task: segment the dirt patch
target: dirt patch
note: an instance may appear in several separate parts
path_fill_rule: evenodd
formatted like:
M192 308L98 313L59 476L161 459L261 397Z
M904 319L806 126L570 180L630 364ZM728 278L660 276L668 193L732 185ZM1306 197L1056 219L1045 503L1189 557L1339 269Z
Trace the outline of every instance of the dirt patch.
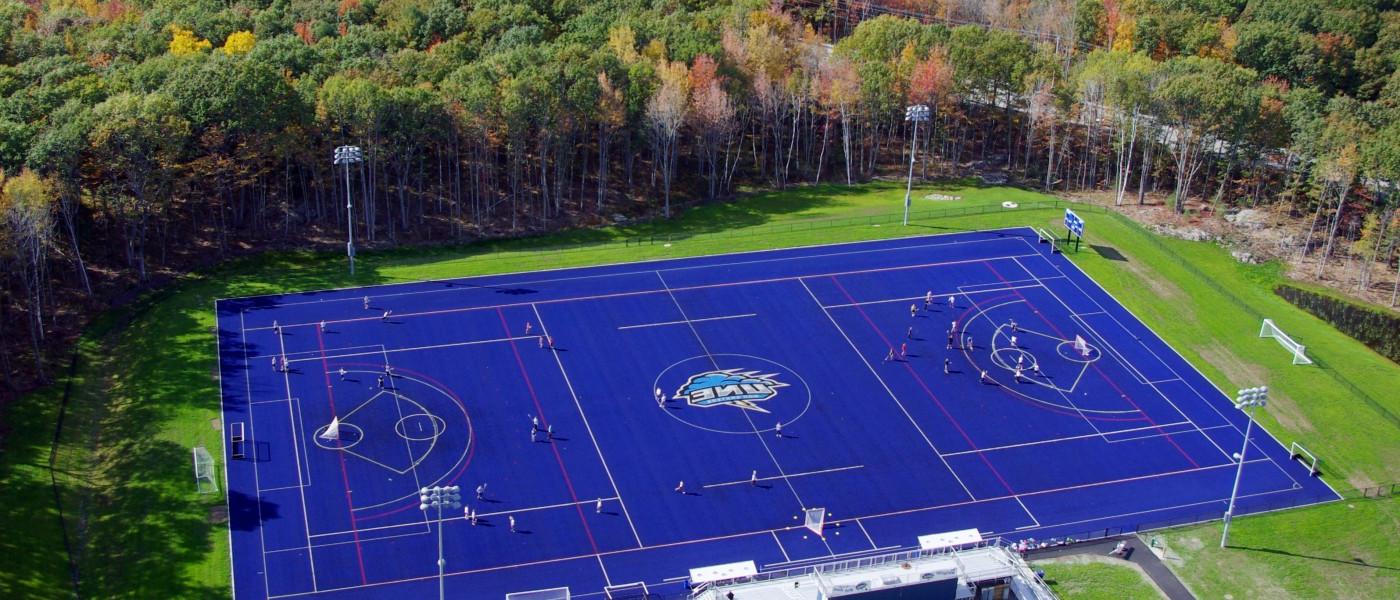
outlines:
M1191 310L1190 320L1194 320L1193 304L1182 290L1167 279L1146 266L1139 261L1128 260L1126 261L1117 261L1121 264L1141 282L1146 285L1162 299L1175 301L1167 303L1175 307Z
M1175 542L1179 547L1193 552L1201 550L1205 547L1204 542L1198 538L1193 536L1191 537L1182 537Z
M1374 480L1361 473L1353 473L1348 476L1346 480L1348 484L1357 489L1363 489L1373 487L1377 485Z
M1233 381L1268 382L1268 370L1261 366L1245 360L1221 344L1213 342L1207 345L1195 347L1197 351L1204 360L1220 369ZM1271 389L1269 396L1269 412L1284 427L1290 431L1302 434L1316 431L1315 427L1303 412L1299 404L1288 395L1276 389Z

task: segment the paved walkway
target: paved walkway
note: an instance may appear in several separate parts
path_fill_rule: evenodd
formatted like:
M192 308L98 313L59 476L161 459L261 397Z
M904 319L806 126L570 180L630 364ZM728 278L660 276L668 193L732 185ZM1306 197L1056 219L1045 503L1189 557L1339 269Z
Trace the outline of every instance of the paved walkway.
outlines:
M1065 546L1056 546L1028 552L1026 558L1030 561L1085 554L1108 556L1120 540L1127 540L1132 551L1124 560L1139 566L1165 594L1169 600L1196 600L1193 596L1171 570L1148 548L1146 543L1135 535L1128 535Z

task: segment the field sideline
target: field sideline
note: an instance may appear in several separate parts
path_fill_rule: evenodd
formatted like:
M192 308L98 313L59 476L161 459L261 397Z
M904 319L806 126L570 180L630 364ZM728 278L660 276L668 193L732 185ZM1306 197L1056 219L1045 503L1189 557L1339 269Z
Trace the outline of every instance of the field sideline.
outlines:
M190 480L189 447L198 443L217 448L217 384L214 378L213 299L300 289L325 288L702 254L1021 225L1058 226L1060 209L1017 210L916 219L908 231L895 224L804 227L808 219L886 215L897 209L904 190L896 184L880 183L854 187L824 186L760 194L740 202L697 208L672 221L606 230L589 230L482 246L362 254L356 279L346 276L342 256L299 253L264 255L187 279L129 308L102 317L81 341L57 463L70 543L74 544L84 595L127 597L205 597L228 593L227 529L209 523L209 509L223 505L222 497L196 497ZM1274 392L1260 422L1284 442L1300 440L1322 457L1327 478L1338 490L1400 480L1400 428L1338 386L1334 376L1355 385L1393 414L1400 413L1400 368L1271 294L1279 267L1239 265L1214 245L1168 240L1156 244L1149 233L1118 216L1088 213L1087 246L1071 258L1224 389L1268 383ZM1400 531L1400 507L1392 500L1354 500L1304 510L1242 519L1232 533L1237 548L1218 550L1218 524L1175 530L1166 535L1181 561L1173 566L1202 597L1277 595L1400 595L1400 550L1391 542ZM8 437L0 467L0 485L7 500L0 509L0 525L10 532L0 544L10 558L0 572L0 595L47 597L72 586L47 466L63 384L17 401L4 417ZM935 192L963 197L956 201L918 201L917 210L976 208L1011 200L1027 203L1054 199L1023 190L949 184L924 186L916 197ZM1273 318L1319 360L1318 367L1294 367L1276 343L1256 338L1258 323L1241 304ZM1228 300L1179 263L1186 259L1236 297ZM591 250L537 251L561 244L595 244ZM619 242L640 236L653 243L638 246Z

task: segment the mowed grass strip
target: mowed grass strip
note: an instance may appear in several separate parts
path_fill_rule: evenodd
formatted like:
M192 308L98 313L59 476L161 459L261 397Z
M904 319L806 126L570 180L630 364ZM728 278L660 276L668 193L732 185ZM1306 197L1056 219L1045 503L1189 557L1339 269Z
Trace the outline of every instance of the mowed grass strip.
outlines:
M1066 600L1157 600L1165 597L1138 567L1129 562L1097 556L1080 555L1033 562L1032 566L1044 570L1044 580L1059 597Z
M235 261L210 272L194 275L98 322L83 339L59 461L69 536L74 538L84 594L108 597L212 597L229 592L227 529L210 518L224 502L222 494L195 495L189 449L199 443L221 456L221 434L210 422L219 417L213 306L217 298L665 258L1025 225L1059 228L1063 209L1002 210L1002 201L1032 204L1055 199L1019 189L980 187L967 180L916 188L911 227L897 225L904 192L902 185L814 186L757 194L742 201L696 207L674 219L461 246L366 252L359 258L356 278L347 276L343 257L333 253L272 253ZM1269 384L1275 399L1260 421L1282 439L1303 441L1320 455L1333 483L1400 480L1400 429L1339 389L1330 375L1341 375L1388 404L1399 403L1388 391L1400 388L1400 369L1268 291L1279 276L1277 267L1239 265L1214 245L1166 240L1165 251L1138 226L1114 216L1086 211L1088 247L1070 257L1222 387ZM4 418L12 425L0 463L0 484L7 500L0 509L6 549L31 553L0 567L0 595L51 596L71 588L46 465L59 392L52 388L22 398ZM1238 305L1244 301L1271 316L1335 372L1288 364L1288 355L1274 341L1257 339L1258 323ZM1180 266L1185 259L1239 295L1227 299ZM1318 512L1302 511L1278 516L1312 532ZM1394 537L1399 528L1393 520L1370 524ZM1376 560L1385 564L1396 551L1376 546ZM1264 565L1273 555L1254 554L1238 560ZM936 192L959 200L924 200ZM1234 589L1203 582L1207 591ZM932 210L945 216L923 219Z

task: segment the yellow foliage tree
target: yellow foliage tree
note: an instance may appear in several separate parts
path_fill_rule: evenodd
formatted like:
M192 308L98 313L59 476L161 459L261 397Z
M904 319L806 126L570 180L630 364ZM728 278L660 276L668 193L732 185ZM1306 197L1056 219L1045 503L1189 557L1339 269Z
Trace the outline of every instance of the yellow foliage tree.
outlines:
M636 41L634 32L630 26L623 24L610 30L609 35L608 46L624 64L631 64L639 58L635 47Z
M256 42L256 38L255 34L249 31L240 31L230 34L221 50L228 55L238 55L245 54L251 51Z
M170 25L172 38L169 44L170 53L178 56L198 53L211 48L212 44L207 40L201 39L191 31L177 25Z
M1116 27L1115 34L1112 46L1113 51L1132 52L1134 47L1135 23L1131 18L1121 18L1118 22Z

